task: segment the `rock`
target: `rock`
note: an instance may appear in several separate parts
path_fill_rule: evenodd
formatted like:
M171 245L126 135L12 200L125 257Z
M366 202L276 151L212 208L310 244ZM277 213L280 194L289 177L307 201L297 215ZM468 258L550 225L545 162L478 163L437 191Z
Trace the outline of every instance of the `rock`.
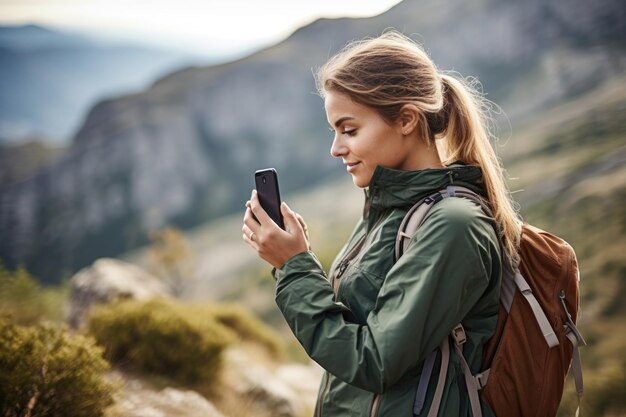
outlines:
M286 364L275 366L258 362L253 360L241 350L230 349L226 352L224 370L225 374L223 380L226 389L235 392L248 409L256 411L257 415L280 417L295 417L312 414L314 408L317 391L321 377L321 372L317 367L294 364Z
M314 410L316 403L317 395L323 372L323 369L313 361L308 365L294 363L285 364L278 367L275 372L276 377L293 389L296 393L299 400L303 403L307 410Z
M136 379L132 379L123 384L119 397L108 415L113 416L138 417L225 417L216 407L205 398L193 390L182 390L171 388L166 388L159 391L151 389Z
M92 266L84 268L74 275L71 280L71 290L67 317L67 321L73 329L78 329L83 325L90 309L95 305L114 301L120 299L148 300L154 298L170 296L167 286L154 276L136 266L116 259L103 258L96 261Z
M317 364L306 365L293 363L280 363L268 361L252 353L246 348L232 347L225 352L222 374L214 387L202 393L209 394L206 398L198 392L188 389L155 387L149 380L117 370L108 372L106 378L120 388L116 396L115 403L107 413L106 417L280 417L297 417L312 416L322 371Z

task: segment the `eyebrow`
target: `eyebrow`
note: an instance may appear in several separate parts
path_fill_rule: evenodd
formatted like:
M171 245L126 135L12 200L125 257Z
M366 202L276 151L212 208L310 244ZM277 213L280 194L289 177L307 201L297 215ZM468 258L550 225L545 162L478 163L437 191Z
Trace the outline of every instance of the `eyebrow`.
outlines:
M334 125L335 127L339 127L344 121L349 120L354 120L355 118L350 116L346 116L337 120Z

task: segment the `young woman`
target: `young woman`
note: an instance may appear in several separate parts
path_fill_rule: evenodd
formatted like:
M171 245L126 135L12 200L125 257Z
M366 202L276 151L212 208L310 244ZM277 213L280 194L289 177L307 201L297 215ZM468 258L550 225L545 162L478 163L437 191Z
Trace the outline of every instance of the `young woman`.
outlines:
M462 352L474 374L480 370L484 344L495 332L503 258L515 254L521 232L490 138L482 97L462 82L440 72L417 43L393 31L374 39L353 43L325 64L317 74L318 88L324 100L327 117L334 134L330 155L341 160L357 187L366 189L365 213L327 275L309 248L305 222L284 203L281 208L287 231L278 228L261 208L254 192L244 215L243 238L268 263L275 267L276 301L288 324L311 358L326 370L320 387L315 416L412 417L417 388L425 361L457 324L463 323L467 339ZM447 198L434 205L405 254L394 263L394 246L401 220L416 201L452 184L472 189L486 200L494 217L486 215L476 203L462 198ZM451 356L438 416L468 416L472 414L458 357ZM438 354L421 415L428 416L441 361ZM482 405L483 416L493 415L486 405ZM505 253L500 253L500 239Z

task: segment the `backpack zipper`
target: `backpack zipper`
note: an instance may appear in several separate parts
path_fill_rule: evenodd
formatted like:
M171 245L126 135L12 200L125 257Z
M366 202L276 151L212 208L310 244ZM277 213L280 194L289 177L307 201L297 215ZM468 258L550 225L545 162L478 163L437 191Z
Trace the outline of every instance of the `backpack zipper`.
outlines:
M574 322L572 317L566 306L565 299L566 301L565 295L565 291L561 288L559 296L563 309L565 312L567 319L565 326L569 328L574 334L577 339L579 344L586 347L586 342L579 331L578 331L577 327Z

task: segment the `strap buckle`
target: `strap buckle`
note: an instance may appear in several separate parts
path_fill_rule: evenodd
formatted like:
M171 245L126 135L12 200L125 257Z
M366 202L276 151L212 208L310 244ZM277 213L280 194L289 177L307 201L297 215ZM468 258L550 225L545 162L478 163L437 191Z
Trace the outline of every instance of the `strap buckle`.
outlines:
M479 390L483 389L486 385L489 378L490 370L491 369L487 369L487 370L474 376L477 386Z
M467 340L465 331L462 325L458 324L452 331L451 334L457 346L459 346L463 345L466 341Z

